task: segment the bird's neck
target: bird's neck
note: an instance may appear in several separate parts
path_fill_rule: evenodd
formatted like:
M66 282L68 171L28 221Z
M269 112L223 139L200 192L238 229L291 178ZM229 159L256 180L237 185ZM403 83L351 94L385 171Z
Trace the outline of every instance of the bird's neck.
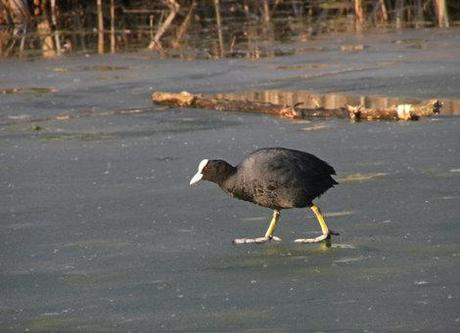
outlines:
M227 184L233 183L235 178L237 169L228 163L224 162L219 165L218 172L214 181L216 183L222 188L225 189L227 186Z

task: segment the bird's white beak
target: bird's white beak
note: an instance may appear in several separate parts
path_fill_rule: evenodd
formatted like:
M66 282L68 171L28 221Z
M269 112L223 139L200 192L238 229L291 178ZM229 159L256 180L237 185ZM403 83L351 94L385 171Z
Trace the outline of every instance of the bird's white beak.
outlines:
M203 177L203 174L201 172L197 172L193 177L190 182L190 186L191 185L198 183Z
M207 165L208 161L209 160L205 159L201 161L198 167L198 171L193 177L190 182L190 186L191 185L198 183L203 177L203 176L202 172L205 166Z

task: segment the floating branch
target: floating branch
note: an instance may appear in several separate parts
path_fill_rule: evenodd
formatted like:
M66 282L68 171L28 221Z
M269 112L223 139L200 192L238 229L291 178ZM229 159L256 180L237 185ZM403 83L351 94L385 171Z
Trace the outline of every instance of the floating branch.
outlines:
M439 114L443 104L438 100L431 100L427 102L419 104L402 104L396 105L386 108L380 108L376 109L370 108L366 108L362 106L355 106L347 105L346 108L351 119L362 120L417 120L421 117L428 117L434 114Z
M366 108L360 105L353 106L349 105L333 109L327 109L322 107L312 108L301 108L302 103L298 103L294 105L281 105L263 102L222 98L210 95L208 96L186 92L177 93L156 91L152 95L152 101L156 104L180 107L184 107L210 109L221 111L254 112L276 115L284 118L293 119L301 119L314 117L329 118L327 117L349 118L353 120L416 120L422 117L427 117L440 112L442 104L439 100L433 100L419 104L404 104L396 105L386 108Z

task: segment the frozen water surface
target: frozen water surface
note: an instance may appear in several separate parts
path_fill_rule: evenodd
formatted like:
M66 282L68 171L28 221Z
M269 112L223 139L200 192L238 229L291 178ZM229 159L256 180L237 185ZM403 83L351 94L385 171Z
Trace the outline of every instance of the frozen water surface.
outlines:
M440 48L405 49L393 42L388 49L375 41L382 48L374 52L372 47L358 54L346 55L335 51L253 61L238 60L194 61L159 60L144 53L109 56L80 57L26 62L11 60L0 62L1 88L40 87L54 89L0 95L0 331L9 331L231 331L431 331L458 331L460 327L460 225L459 118L442 116L413 122L373 122L353 123L343 120L288 121L264 115L151 107L149 97L152 90L185 90L205 92L271 88L352 91L359 93L425 98L438 97L459 98L459 58ZM326 214L329 227L342 233L330 246L293 244L295 238L315 236L320 229L311 213L301 209L283 211L276 234L284 240L280 243L233 246L233 238L263 236L272 211L230 198L209 182L190 188L188 184L202 158L222 158L237 164L247 152L265 146L283 146L310 151L334 165L340 184L316 201ZM336 74L329 67L319 69L330 73L314 79L296 79L298 71L266 69L274 66L319 61L316 56L341 68L356 68L360 63L401 59L401 63L384 71L372 69ZM452 52L459 50L458 32L427 31L427 42L453 46ZM84 112L83 117L72 119L48 118L65 113ZM130 108L143 109L143 113L101 113ZM101 65L114 67L110 70L86 70ZM403 37L386 35L380 43Z

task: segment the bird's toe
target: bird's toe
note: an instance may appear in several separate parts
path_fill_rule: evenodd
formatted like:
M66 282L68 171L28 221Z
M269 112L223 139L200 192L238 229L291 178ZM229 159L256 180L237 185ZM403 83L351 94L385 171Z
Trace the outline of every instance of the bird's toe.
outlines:
M282 240L280 238L275 236L270 236L272 237L268 237L248 238L233 239L233 244L251 244L255 243L258 244L262 244L271 241L276 241L278 242Z
M270 240L278 242L282 241L282 239L276 236L272 236Z
M330 234L322 234L322 235L315 238L297 239L293 242L298 243L318 243L330 238Z

